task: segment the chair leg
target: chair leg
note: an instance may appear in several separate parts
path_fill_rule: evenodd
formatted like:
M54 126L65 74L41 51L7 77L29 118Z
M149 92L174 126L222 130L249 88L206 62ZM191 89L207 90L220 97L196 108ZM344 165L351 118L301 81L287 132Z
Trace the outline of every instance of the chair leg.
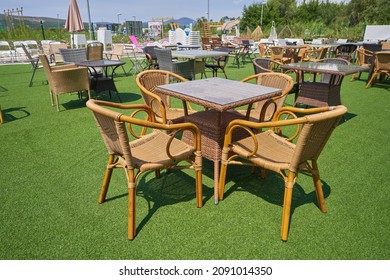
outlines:
M61 111L60 110L59 105L59 99L57 93L56 95L56 102L57 112Z
M127 170L128 176L128 228L128 238L129 240L133 240L136 234L136 221L135 223L136 215L136 207L135 209L136 201L136 190L135 185L134 170Z
M227 164L222 161L220 169L219 187L217 188L219 189L218 200L223 200L224 191L225 183L226 178Z
M29 87L31 87L33 83L33 79L37 68L34 67L31 79L30 80Z
M377 77L378 73L374 73L369 81L366 86L366 90L371 84L372 86L372 84Z
M316 161L313 161L312 166L313 164L312 168L313 180L316 192L317 200L320 210L324 213L328 212L326 207L325 202L322 185L320 179L318 167Z
M0 106L0 123L1 125L4 121L3 118L3 114Z
M203 196L202 187L202 172L201 170L197 170L196 173L196 203L198 208L201 208L203 206L203 202L202 200Z
M296 174L293 172L289 172L289 174L286 183L285 181L285 186L284 199L282 215L281 232L281 238L283 241L287 241L288 237L290 219L291 211L292 198L293 188L296 178Z
M109 185L113 170L112 164L114 163L115 159L114 155L110 155L109 158L105 174L102 185L100 194L98 202L101 204L102 203L105 201L108 190Z

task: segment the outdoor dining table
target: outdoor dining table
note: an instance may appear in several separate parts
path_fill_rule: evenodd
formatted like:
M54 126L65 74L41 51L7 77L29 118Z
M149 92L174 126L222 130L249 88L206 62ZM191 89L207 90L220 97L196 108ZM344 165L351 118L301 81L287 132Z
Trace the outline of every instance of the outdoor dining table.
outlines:
M298 63L285 64L281 66L284 70L289 70L298 71L300 74L296 76L299 77L298 81L298 90L295 96L295 104L302 104L317 107L341 105L341 101L340 92L341 86L344 76L368 70L369 68L365 66L346 65L342 64L309 62L302 62ZM314 73L313 81L305 81L305 73ZM321 79L317 82L317 74L321 74Z
M91 73L93 77L91 81L91 89L97 92L108 90L111 98L111 91L115 91L118 95L119 101L120 98L116 87L113 78L114 73L116 69L120 66L125 64L125 62L120 60L88 60L75 63L78 66L82 66L87 67L91 69ZM97 68L103 68L103 76L99 76ZM109 74L109 69L112 69L111 74Z
M216 78L210 78L185 82L162 85L156 87L156 93L175 97L182 100L185 113L184 121L196 124L201 132L202 156L214 162L214 195L215 203L218 204L218 193L219 163L220 165L225 129L231 120L241 118L246 118L250 114L251 105L255 102L271 98L281 94L281 90L275 88L214 77ZM187 102L191 102L205 107L207 110L189 114L187 108ZM249 103L247 116L243 116L230 110ZM182 140L191 145L191 136L185 133ZM249 136L247 132L243 130L234 137L241 138Z
M229 54L226 52L215 51L201 50L192 49L190 50L184 50L172 51L172 57L175 58L183 58L188 59L194 61L194 64L195 74L200 73L205 74L205 59L210 58L222 56L226 56Z

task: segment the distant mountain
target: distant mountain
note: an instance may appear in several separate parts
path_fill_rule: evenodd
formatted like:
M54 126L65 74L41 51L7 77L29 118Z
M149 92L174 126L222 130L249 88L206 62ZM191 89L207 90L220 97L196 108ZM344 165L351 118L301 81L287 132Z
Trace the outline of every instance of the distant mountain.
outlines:
M173 21L169 20L164 22L166 24L168 24L172 22L176 23L180 26L182 27L192 24L190 23L195 24L196 22L196 21L190 18L186 17L184 17L180 18L175 20L175 18Z

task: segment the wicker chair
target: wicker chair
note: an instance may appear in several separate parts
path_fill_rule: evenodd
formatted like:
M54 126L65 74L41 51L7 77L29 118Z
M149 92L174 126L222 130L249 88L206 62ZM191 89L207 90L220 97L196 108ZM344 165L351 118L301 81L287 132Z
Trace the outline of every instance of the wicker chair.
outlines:
M173 61L172 54L170 49L162 49L156 48L155 51L157 58L158 63L159 65L159 69L164 70L175 73L185 78L190 80L194 80L195 78L195 67L194 61L189 60L185 61Z
M335 57L344 59L350 62L352 61L354 52L356 51L357 47L357 45L353 44L342 44L338 46L337 46L335 50Z
M286 57L284 54L285 49L283 47L279 46L272 46L268 49L270 49L271 57L272 60L279 62L282 64L289 63L292 61L292 57Z
M227 75L225 69L226 66L228 62L230 49L225 47L220 47L222 48L214 48L214 51L226 52L226 54L225 56L221 56L214 58L215 62L216 63L206 63L205 66L206 68L211 69L213 76L213 77L217 77L218 71L219 70L221 70L223 73L226 79L227 79Z
M145 172L155 170L159 176L159 170L164 168L169 169L176 168L180 169L187 168L191 169L195 171L195 178L196 204L198 208L202 207L202 159L200 143L200 133L198 128L194 124L188 123L170 125L154 123L154 115L149 106L138 104L129 105L93 100L87 101L87 107L92 110L109 154L109 158L98 202L102 203L105 201L111 177L114 168L122 168L126 174L128 189L128 239L133 240L136 234L136 191L137 181ZM188 145L176 138L177 134L183 131L190 131L194 139L192 146ZM148 118L144 120L136 118L136 114L141 112L147 113ZM139 126L143 127L142 131L139 136L134 133L133 126ZM136 140L129 141L130 133ZM187 165L178 164L182 162L187 162ZM150 127L152 131L146 134ZM168 134L167 131L176 132Z
M63 48L65 49L59 49L59 51L63 58L64 63L75 63L85 61L87 60L87 48L83 48L73 49Z
M294 81L289 75L281 73L271 72L266 73L262 73L253 75L241 80L241 82L249 82L255 80L258 85L282 89L282 95L266 100L259 102L254 103L253 108L250 113L249 120L255 122L259 122L270 121L277 110L282 107L288 94L292 89L294 85ZM242 115L246 115L247 110L235 110Z
M113 44L113 47L111 51L104 52L105 55L107 59L112 60L119 61L122 59L124 50L124 44ZM123 65L121 65L121 67L125 75L127 76L127 73Z
M342 105L334 107L327 107L308 109L302 109L290 107L283 107L276 113L272 121L260 123L241 120L235 120L230 123L226 130L222 155L222 164L220 173L219 190L219 200L223 199L226 176L227 166L231 164L246 165L254 167L259 167L276 172L282 176L285 182L282 220L281 225L281 239L287 242L291 212L293 188L299 172L304 172L312 175L317 197L318 205L322 212L327 212L317 162L321 152L335 127L337 126L341 117L347 112L347 108ZM237 128L247 130L252 136L235 142L231 140ZM296 132L292 137L287 138L278 133L282 128L285 132L288 127ZM252 130L260 130L270 128L262 133L253 134ZM286 114L295 117L292 119L286 118ZM297 118L297 114L304 116ZM291 142L293 138L296 144Z
M261 57L260 58L256 58L252 60L253 65L254 69L254 73L257 74L261 73L272 72L274 68L280 67L281 63L277 61L275 61L269 58L265 58Z
M149 70L154 69L159 69L159 67L156 54L155 51L156 48L159 48L156 46L147 46L144 48L144 52L146 57L148 61L148 68Z
M265 44L260 43L258 44L259 54L261 58L270 58L271 56L268 52L267 48Z
M370 67L373 59L373 52L365 49L363 48L358 48L357 51L357 63L359 66L363 66ZM354 73L351 78L351 82L352 81L355 79L356 73ZM360 79L362 72L359 72L358 75L358 79Z
M374 54L374 70L366 86L366 88L367 88L374 84L377 77L379 76L383 76L390 77L390 52L382 51L384 52L378 52ZM384 78L385 77L381 78L384 79Z
M59 50L62 49L67 49L68 47L69 46L65 43L57 42L53 42L49 44L50 52L50 60L51 62L55 62L56 64L63 63L64 61L62 56Z
M77 91L80 99L82 91L87 91L88 98L91 98L90 93L90 82L87 68L83 67L78 67L73 64L64 65L60 66L51 66L46 56L40 53L39 58L45 71L46 77L49 83L49 87L52 106L56 105L58 111L60 111L59 107L59 103L58 96L61 94L73 92ZM56 97L56 104L54 102L53 93Z
M184 82L188 80L174 73L168 71L162 70L147 70L140 73L136 76L136 83L140 90L142 94L145 104L152 108L156 116L156 121L160 123L176 123L183 122L185 114L193 113L195 112L191 107L189 103L186 107L190 109L186 113L184 109L171 107L171 101L169 96L156 94L154 91L157 86L167 84L173 81L178 82Z
M312 49L306 49L302 55L301 61L305 61L316 62L325 58L327 53L329 49L328 47L320 47L322 48Z
M92 42L87 45L87 60L103 60L103 52L104 46L102 43L98 42Z
M348 60L341 58L327 58L317 61L320 63L328 63L337 64L350 65L350 63ZM322 74L321 77L320 82L324 83L329 84L330 80L332 75L328 74ZM335 79L335 83L340 84L341 84L341 79L342 81L343 77L338 76L333 79Z

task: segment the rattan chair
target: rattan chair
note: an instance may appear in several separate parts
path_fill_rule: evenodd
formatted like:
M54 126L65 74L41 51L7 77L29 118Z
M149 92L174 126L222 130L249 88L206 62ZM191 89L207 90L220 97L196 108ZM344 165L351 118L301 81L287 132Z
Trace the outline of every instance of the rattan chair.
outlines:
M87 60L93 60L91 61L98 60L103 60L103 53L104 45L100 42L92 42L87 45Z
M186 112L181 108L175 108L171 107L171 100L169 96L159 94L155 93L155 88L160 85L168 84L171 82L184 82L188 80L174 73L168 71L162 70L147 70L140 73L136 76L136 83L140 90L146 105L150 106L153 110L156 116L156 121L160 123L178 123L184 121L184 116L195 112L188 103L187 108L189 108L188 112Z
M366 88L370 87L371 86L375 83L375 81L378 76L382 76L382 80L384 80L386 76L387 78L390 77L390 52L382 51L384 52L378 52L374 54L374 70L366 86Z
M270 121L277 110L282 107L285 101L288 94L292 89L294 85L294 81L289 75L281 73L273 72L266 73L262 73L253 75L241 80L241 82L250 82L255 80L258 85L282 89L282 93L281 95L270 99L259 102L254 103L248 119L251 121L256 122ZM247 114L247 110L237 110L235 111L245 116Z
M285 49L281 46L273 46L269 47L272 60L277 61L283 64L289 63L292 61L292 57L286 57L285 54Z
M227 166L231 164L246 165L254 167L258 167L278 173L283 177L285 184L281 228L281 239L287 242L293 198L293 190L299 171L312 176L316 192L318 206L322 212L327 212L317 162L318 158L333 130L338 124L340 119L347 111L347 107L340 106L308 109L302 109L291 107L282 107L275 115L272 121L260 123L241 120L235 120L230 123L226 130L222 155L222 162L219 185L219 199L223 200ZM237 128L246 130L252 135L235 143L231 140ZM284 131L290 126L296 133L288 139L277 132ZM265 129L269 130L255 134L252 130L260 131ZM289 119L286 114L295 118ZM297 114L305 116L297 118ZM295 144L291 142L295 138Z
M306 49L302 55L301 60L302 61L317 62L325 58L327 53L329 49L328 47L319 47L321 48L313 49Z
M105 201L112 173L115 168L122 168L126 173L128 192L128 239L133 240L136 234L136 191L137 181L145 172L154 170L179 168L178 169L188 168L195 171L195 180L196 204L198 208L202 207L202 160L199 129L193 124L189 123L173 124L169 125L156 123L154 120L154 115L150 107L140 104L132 104L128 105L94 100L87 101L87 107L92 110L107 149L109 157L99 199L99 204ZM177 134L185 131L190 131L193 136L193 145L188 145L176 138ZM147 114L148 118L142 120L135 115L142 112ZM143 128L140 134L135 134L133 129L135 125ZM129 135L133 136L135 140L130 140ZM187 162L187 164L180 164L183 162Z
M194 61L189 60L185 61L173 61L172 54L170 49L164 49L156 48L155 51L157 57L157 61L159 65L159 69L169 71L177 74L185 78L190 80L194 80L195 78L195 66Z
M83 48L73 49L63 48L65 49L59 49L59 51L63 58L64 63L75 63L85 61L87 60L87 48Z
M147 46L143 48L145 55L148 62L148 68L149 70L154 69L159 69L159 67L156 54L155 51L156 48L159 48L156 46Z
M275 61L269 58L259 57L261 58L256 58L252 60L253 65L255 74L270 72L272 72L274 68L280 67L281 63L277 61Z
M50 60L51 62L55 62L56 64L63 63L64 61L62 56L59 50L62 49L67 49L68 47L69 46L65 43L57 42L53 42L49 44L50 52Z
M45 71L46 77L49 83L49 87L52 106L56 103L57 111L60 111L59 104L58 96L61 94L73 92L78 92L79 99L81 96L81 91L87 91L88 96L89 100L91 98L90 91L90 82L87 68L83 67L78 67L74 64L63 65L57 66L51 66L46 56L40 53L39 58ZM54 99L53 95L55 95L56 102L54 104Z
M363 48L358 48L357 51L357 63L359 66L363 66L370 67L373 59L373 52L365 49ZM355 79L356 73L354 73L351 78L351 82L352 81ZM358 79L360 79L362 72L359 72L358 75Z

